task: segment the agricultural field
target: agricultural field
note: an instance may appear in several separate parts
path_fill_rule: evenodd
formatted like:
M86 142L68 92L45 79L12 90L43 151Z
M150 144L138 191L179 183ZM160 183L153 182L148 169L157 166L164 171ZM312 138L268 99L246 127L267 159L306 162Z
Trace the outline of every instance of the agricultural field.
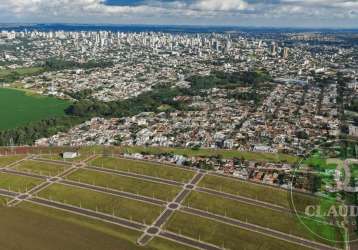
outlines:
M44 119L61 116L65 115L65 109L71 104L67 101L61 100L54 98L41 96L37 95L33 95L22 91L11 89L0 88L0 115L1 119L0 122L0 130L12 129L17 127L26 125L26 124Z
M172 180L181 182L186 183L194 176L194 172L192 171L171 167L164 166L159 164L139 161L122 159L109 157L98 157L90 163L95 166L100 167L109 168L115 170L126 171L144 175L152 176L160 178Z
M47 176L55 176L61 173L66 170L69 167L67 166L54 163L45 163L37 161L27 160L29 161L24 161L19 164L12 167L14 169L21 172L25 172L37 174Z

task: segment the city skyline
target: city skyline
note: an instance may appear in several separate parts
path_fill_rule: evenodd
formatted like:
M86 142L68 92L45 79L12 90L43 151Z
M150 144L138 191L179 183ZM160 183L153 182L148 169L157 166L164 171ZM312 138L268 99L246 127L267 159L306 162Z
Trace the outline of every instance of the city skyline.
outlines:
M80 23L103 24L134 24L179 25L238 26L261 27L291 27L320 28L358 28L358 2L351 0L340 1L304 0L271 0L267 1L247 0L225 0L221 1L207 0L82 0L71 1L63 0L48 1L40 0L5 0L0 3L0 10L2 14L0 18L0 23Z

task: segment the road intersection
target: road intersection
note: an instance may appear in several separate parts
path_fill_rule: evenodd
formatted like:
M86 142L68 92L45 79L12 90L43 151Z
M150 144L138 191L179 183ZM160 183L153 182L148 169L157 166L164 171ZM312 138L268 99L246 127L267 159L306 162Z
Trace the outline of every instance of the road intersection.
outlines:
M272 209L276 211L287 212L287 208L255 200L249 198L225 193L197 186L201 179L208 173L205 171L197 170L194 176L188 183L184 183L133 173L96 167L88 165L88 161L94 158L92 157L79 163L65 163L57 161L38 159L31 156L24 159L7 167L0 169L0 172L8 173L41 179L44 182L25 193L21 194L14 192L4 190L0 190L0 195L13 198L8 204L11 206L15 206L24 201L32 202L37 204L70 212L101 220L143 232L138 240L138 244L144 246L148 244L154 237L162 237L195 248L212 250L213 249L223 249L217 246L170 232L166 231L164 227L166 223L177 210L194 215L202 217L261 234L307 247L314 249L330 250L336 248L288 234L230 218L184 206L183 202L192 191L204 192L248 203L254 205ZM57 202L35 196L40 192L55 183L100 192L116 196L139 201L163 207L163 211L160 215L151 225L147 225L96 211L89 210L84 208ZM68 176L81 168L93 170L98 172L107 173L163 184L173 185L181 188L181 190L175 198L170 202L104 187L64 179ZM62 173L54 177L51 177L17 171L12 168L26 159L50 163L66 164L70 167Z

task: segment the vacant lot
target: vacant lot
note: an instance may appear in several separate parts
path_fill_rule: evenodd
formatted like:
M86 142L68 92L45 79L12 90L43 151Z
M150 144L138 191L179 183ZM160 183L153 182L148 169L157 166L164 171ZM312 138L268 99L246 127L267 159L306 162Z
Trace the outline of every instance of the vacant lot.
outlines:
M43 119L65 115L64 110L69 106L69 102L49 97L45 97L36 95L29 95L25 92L11 89L0 88L0 130L10 129L28 124L28 123L41 120Z
M174 148L152 147L143 147L138 146L134 147L123 147L122 150L126 152L132 153L141 152L145 152L153 154L168 153L172 153L181 155L192 156L215 156L219 155L225 158L243 158L247 160L251 160L269 162L280 162L295 163L300 159L294 156L283 154L266 153L256 152L247 152L234 150L202 149L196 150L185 148Z
M57 164L45 163L37 161L33 161L29 160L30 161L25 161L11 168L18 170L18 171L27 172L33 173L46 176L55 176L61 173L67 169L69 167L63 165Z
M107 157L101 157L92 161L91 164L95 166L113 169L116 170L132 172L140 174L162 178L172 180L183 182L187 182L194 176L194 172L186 170L168 166L153 163L149 163L138 161Z
M197 192L192 192L186 200L184 204L195 208L236 219L265 227L268 227L276 230L310 239L312 240L321 241L318 237L314 238L312 233L309 232L299 221L295 214L288 213L284 213L261 207L250 205L233 200L225 199L218 196ZM342 240L340 230L337 228L313 221L310 223L313 227L316 223L315 229L321 228L320 232L324 232L325 237L329 236L333 240ZM328 242L324 241L322 242L328 244Z
M40 67L31 67L27 68L10 69L6 69L0 70L0 82L4 81L7 82L11 82L22 78L26 76L30 76L42 72L44 69Z
M25 190L29 190L34 187L38 185L43 181L41 180L40 180L28 177L24 177L11 174L1 173L0 174L0 188L3 189L9 190L22 193L27 191Z
M0 249L46 250L50 249L55 250L71 249L82 250L93 250L97 249L112 250L118 249L118 245L129 250L134 250L139 248L135 245L135 240L140 233L128 230L111 224L107 224L84 217L70 214L52 209L26 203L22 203L20 208L12 208L0 207L1 216L0 217Z
M291 197L290 192L281 189L243 181L236 179L232 179L218 176L206 175L203 179L199 184L199 186L212 189L219 191L225 192L231 194L238 195L274 204L289 208L290 208L291 204ZM307 195L303 195L295 194L294 196L296 208L299 209L303 209L308 205L317 204L316 199L312 197Z
M42 154L37 157L41 159L46 159L59 161L70 162L79 162L84 160L88 158L91 155L86 154L82 154L79 156L73 159L63 159L63 157L59 154Z
M63 211L36 205L28 202L23 202L18 208L9 208L0 206L0 225L0 249L39 250L61 250L65 249L88 250L116 250L120 249L131 250L189 250L190 248L178 244L161 238L156 238L146 247L139 247L135 242L142 233L139 232L79 215L70 213ZM4 199L0 197L0 201Z
M0 167L4 167L12 163L20 160L24 158L26 156L19 155L15 155L13 156L0 156Z
M153 197L158 199L167 200L171 200L180 192L180 188L173 186L146 181L139 180L134 178L118 176L94 171L85 169L81 169L70 175L68 179L72 180L86 183L103 187L106 187L118 190L137 194L145 196Z
M303 247L299 246L273 238L255 233L225 224L203 218L202 217L194 216L177 211L167 224L166 229L196 239L211 243L215 245L229 249L236 249L255 250L259 249L272 250L287 250L306 249Z
M119 197L112 195L99 192L96 192L80 188L71 187L59 184L55 184L40 193L39 196L52 200L69 204L80 207L86 208L95 211L97 210L104 213L128 219L132 219L142 223L144 222L148 224L152 223L159 215L164 210L160 207L150 204L128 199Z

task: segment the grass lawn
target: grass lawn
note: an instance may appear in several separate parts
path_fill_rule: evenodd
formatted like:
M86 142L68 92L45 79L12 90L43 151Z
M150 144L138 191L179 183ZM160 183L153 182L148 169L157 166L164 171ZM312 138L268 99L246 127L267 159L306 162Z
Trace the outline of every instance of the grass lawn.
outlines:
M71 187L59 184L55 184L40 192L39 196L45 198L60 202L64 202L76 206L81 206L88 209L105 213L136 221L143 223L144 221L148 224L152 223L159 215L163 210L161 207L137 201L119 197L112 195L99 192L96 192L80 188Z
M337 162L330 160L327 161L327 159L323 157L318 153L316 153L309 158L304 160L302 163L312 167L317 170L319 171L330 170L335 170L337 166Z
M237 179L232 179L218 176L206 175L199 184L199 186L216 190L231 194L238 195L255 199L289 208L291 207L291 197L290 192L277 188L248 182ZM313 198L307 195L294 194L296 209L304 209L308 205L317 204L317 201Z
M79 162L84 160L86 159L91 155L86 154L82 154L79 156L73 159L63 159L63 157L59 154L42 154L37 156L39 157L37 158L43 159L54 160L58 161L71 162Z
M193 250L197 248L192 248L185 245L181 245L178 243L158 237L155 237L149 242L148 247L150 248L164 250Z
M273 210L254 206L243 203L233 200L222 198L218 196L197 192L192 192L185 201L184 205L188 204L192 207L206 211L244 221L261 226L270 228L309 239L319 241L323 241L318 237L314 237L312 233L305 228L294 214L278 212ZM320 231L325 232L324 236L328 235L329 236L334 237L330 239L335 240L341 236L340 231L338 228L313 221L309 223L316 229L320 228ZM324 241L322 242L328 244L329 242Z
M234 150L207 149L202 149L196 150L185 148L167 148L145 147L124 147L123 150L129 152L146 152L154 154L165 153L172 153L181 155L194 156L213 156L220 155L224 158L243 158L247 160L252 160L270 162L282 162L293 163L297 162L298 158L297 157L284 154L261 153L259 152L245 152Z
M60 100L55 98L36 95L29 95L23 91L8 89L0 88L0 118L1 116L0 125L0 130L12 129L17 127L26 125L26 124L48 118L61 116L66 115L64 111L69 105L69 101Z
M12 163L20 160L26 157L23 155L15 155L13 156L0 156L0 167L4 167Z
M355 186L356 186L356 182L358 179L358 164L351 164L349 167L351 171L351 184Z
M118 190L137 194L145 196L154 197L158 199L167 200L171 200L180 192L180 188L174 186L156 183L148 181L144 181L133 178L114 175L103 173L85 169L80 169L66 178L68 179L85 183L92 184L103 187L107 187Z
M249 152L234 150L210 149L203 149L195 150L187 148L176 148L154 147L129 146L117 147L108 147L105 149L102 147L97 146L93 146L82 149L81 148L82 152L86 152L102 154L103 152L114 153L141 153L143 152L153 154L171 153L176 154L190 156L217 156L219 155L226 159L237 158L243 158L247 160L251 160L267 162L284 163L296 163L300 160L298 157L290 155L277 153L271 153Z
M33 74L39 72L43 70L43 68L39 67L31 67L27 68L19 68L14 70L12 69L6 69L0 70L0 77L3 77L8 75L14 72L15 72L20 75L26 75Z
M95 166L113 169L116 170L133 172L135 173L167 179L172 180L183 182L187 182L194 176L194 172L186 170L168 166L147 162L143 162L139 161L122 159L109 157L99 157L90 162Z
M4 207L10 199L11 200L12 199L4 196L0 196L0 209L3 205Z
M22 203L19 208L12 208L0 207L1 216L0 217L0 249L6 249L47 250L49 249L54 250L72 249L81 250L96 250L100 249L107 250L118 250L119 245L122 249L131 250L139 249L135 242L136 238L141 234L139 232L133 231L114 225L105 223L77 215L70 214L62 211L30 204L26 203Z
M16 171L28 172L42 175L47 176L55 176L61 173L66 170L68 166L57 164L46 163L37 161L33 161L29 160L30 161L25 161L11 168L18 170Z
M11 174L4 173L0 173L0 188L17 192L25 192L38 185L43 181L35 178L19 176Z
M200 217L187 214L180 212L176 212L166 225L166 229L186 236L206 242L229 249L236 249L255 250L259 249L272 250L289 250L306 249L306 248L283 241L249 231Z
M0 81L4 81L9 82L10 81L16 80L23 77L29 76L42 72L44 69L40 67L26 67L28 68L9 69L4 69L0 70Z
M120 249L131 250L185 250L190 248L178 244L164 239L158 238L153 239L147 247L140 247L135 243L141 234L140 232L90 218L75 214L26 202L22 202L19 207L14 208L2 207L0 204L0 221L1 225L0 230L0 249L52 250L74 249L79 250L116 250Z

